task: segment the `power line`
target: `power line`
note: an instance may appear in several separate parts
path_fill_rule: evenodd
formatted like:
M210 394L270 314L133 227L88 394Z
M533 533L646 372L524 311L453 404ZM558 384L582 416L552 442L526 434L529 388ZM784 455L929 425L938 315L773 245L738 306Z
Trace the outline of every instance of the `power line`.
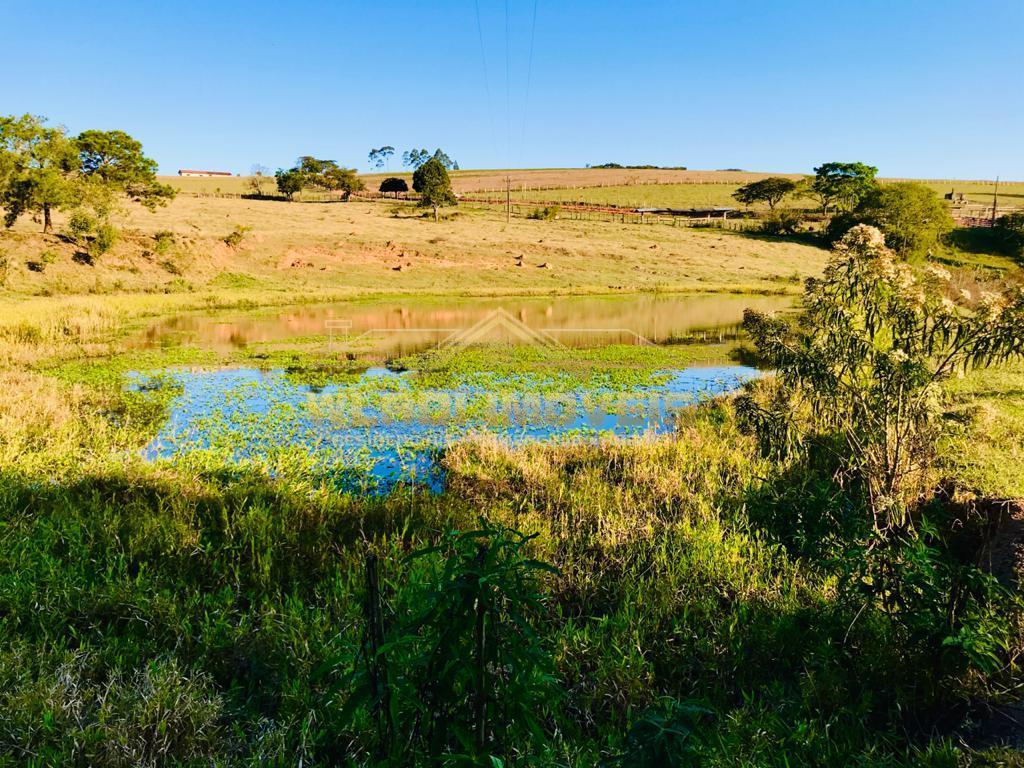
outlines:
M497 143L493 105L489 83L486 54L483 36L479 5L479 0L474 0L479 43L481 56L488 115L492 142L492 146L497 153Z
M523 108L523 115L520 148L520 163L524 158L526 129L529 103L530 86L532 75L532 64L534 52L534 46L538 4L538 0L534 0L531 27L529 53L526 84Z
M505 0L504 4L505 18L505 43L506 117L506 149L506 166L511 165L511 82L510 29L509 0Z

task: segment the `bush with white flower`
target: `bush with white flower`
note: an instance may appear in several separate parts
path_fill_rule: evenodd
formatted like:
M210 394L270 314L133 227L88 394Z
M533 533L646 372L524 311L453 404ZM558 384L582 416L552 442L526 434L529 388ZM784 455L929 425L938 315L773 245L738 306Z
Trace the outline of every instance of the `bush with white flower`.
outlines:
M764 448L778 455L799 453L812 439L838 446L846 475L859 481L864 488L875 531L882 535L913 532L915 505L934 489L935 448L942 431L943 380L967 369L995 364L1024 353L1024 292L1020 288L982 292L975 302L970 292L953 289L949 271L933 263L920 270L901 260L886 246L880 230L860 224L849 231L837 245L821 279L808 280L803 300L804 310L798 323L748 310L744 324L759 351L777 371L774 383L742 396L736 404L742 421L755 432Z

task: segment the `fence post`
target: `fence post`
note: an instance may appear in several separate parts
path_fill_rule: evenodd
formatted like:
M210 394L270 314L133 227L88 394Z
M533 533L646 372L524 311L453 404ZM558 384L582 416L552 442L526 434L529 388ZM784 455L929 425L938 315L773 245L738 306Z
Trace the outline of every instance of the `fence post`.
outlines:
M378 557L373 553L367 553L365 566L367 595L365 609L368 649L368 669L373 697L373 713L377 721L379 757L383 757L390 752L393 730L388 673L386 658L380 650L384 642L384 624L378 572Z

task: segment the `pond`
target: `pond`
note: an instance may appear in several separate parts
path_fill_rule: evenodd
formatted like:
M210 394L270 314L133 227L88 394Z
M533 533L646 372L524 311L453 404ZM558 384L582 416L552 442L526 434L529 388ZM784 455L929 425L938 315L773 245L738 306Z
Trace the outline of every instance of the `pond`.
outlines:
M756 369L735 364L656 371L625 382L615 379L584 383L570 377L518 380L479 373L460 376L461 384L432 383L413 372L395 372L385 368L370 368L325 385L308 385L282 370L262 371L250 368L203 370L167 370L154 376L135 374L134 387L173 386L177 391L166 424L144 452L149 459L173 459L192 454L259 464L275 474L310 470L335 478L341 486L364 493L386 493L398 483L421 485L438 492L444 485L444 471L438 460L442 449L453 441L473 435L490 435L513 444L537 440L592 439L603 434L629 438L671 430L677 412L702 400L733 390L759 374Z
M173 386L168 422L145 451L150 460L200 457L261 464L276 473L314 470L362 492L383 492L400 483L422 484L439 491L444 481L439 456L447 444L471 436L486 435L514 444L528 441L593 439L602 435L630 437L671 431L678 411L701 400L732 391L759 373L754 368L733 363L720 343L738 337L744 309L785 310L793 304L790 297L723 295L593 297L394 299L255 311L183 315L151 325L137 340L141 346L182 344L245 351L241 359L268 358L262 351L298 349L332 365L326 377L304 377L302 366L264 370L239 364L225 369L172 370L134 375L133 387ZM389 367L374 367L383 358Z
M419 298L355 301L336 304L294 306L249 312L189 313L161 320L145 328L135 340L140 347L182 344L219 348L233 348L319 338L339 352L354 344L362 351L369 347L385 355L404 355L428 348L479 325L498 314L510 321L490 324L487 341L535 343L537 334L565 346L576 347L623 343L665 343L685 341L724 340L737 337L745 308L772 312L792 307L793 297L779 296L645 294L622 296L502 298Z

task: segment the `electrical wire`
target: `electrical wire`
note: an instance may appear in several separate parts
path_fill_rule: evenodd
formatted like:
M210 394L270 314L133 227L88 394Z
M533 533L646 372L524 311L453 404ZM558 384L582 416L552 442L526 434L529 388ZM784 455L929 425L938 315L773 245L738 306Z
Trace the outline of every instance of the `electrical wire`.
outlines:
M526 133L530 90L532 75L532 65L534 54L534 48L538 3L539 0L534 0L531 27L529 53L523 110L522 126L520 146L520 164L524 158Z
M480 49L485 90L492 145L496 154L498 150L493 105L490 89L485 46L483 36L479 5L479 0L474 0L475 11L479 45Z
M510 25L509 0L504 0L505 22L505 52L506 118L506 167L511 166L511 65L510 42Z

